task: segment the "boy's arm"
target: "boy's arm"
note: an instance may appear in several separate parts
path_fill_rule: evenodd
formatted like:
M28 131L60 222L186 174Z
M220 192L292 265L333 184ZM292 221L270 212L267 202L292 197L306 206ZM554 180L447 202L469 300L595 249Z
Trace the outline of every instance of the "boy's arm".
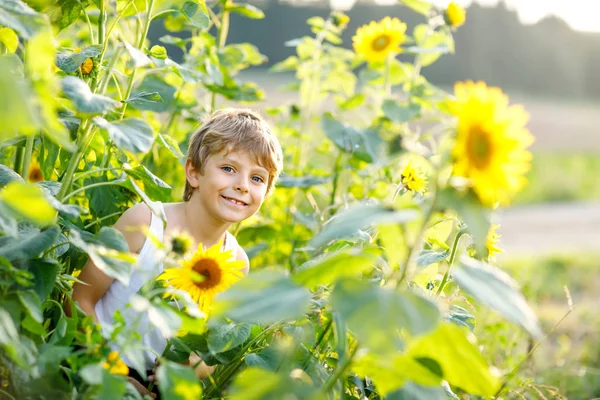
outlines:
M93 316L94 320L98 322L97 316L95 312L95 305L106 292L112 283L114 279L108 276L97 267L90 258L81 271L78 279L88 284L86 285L75 283L73 287L72 299L80 304L79 305L86 314ZM150 225L151 213L148 207L143 203L139 203L124 212L114 226L114 228L120 231L125 237L130 251L137 254L141 249L145 240L145 236L141 228ZM68 316L72 315L68 301L64 308Z
M246 253L241 246L238 245L237 251L236 254L236 259L244 262L245 266L243 270L244 275L247 275L249 271L249 259Z

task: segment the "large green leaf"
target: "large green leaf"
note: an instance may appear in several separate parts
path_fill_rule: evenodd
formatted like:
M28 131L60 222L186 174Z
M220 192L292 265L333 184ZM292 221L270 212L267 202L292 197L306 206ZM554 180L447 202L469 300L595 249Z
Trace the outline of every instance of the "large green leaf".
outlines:
M264 324L297 319L309 308L310 292L305 288L294 283L280 271L263 270L255 273L251 273L245 278L235 284L226 291L218 295L213 306L215 315L225 315L235 321L243 321L251 323Z
M159 76L155 74L149 74L151 75L146 75L140 84L136 89L135 93L158 93L163 101L157 102L135 102L131 103L131 106L137 109L158 112L163 112L169 110L175 103L174 95L176 91L175 87L172 86L167 83Z
M152 64L152 60L142 51L136 48L125 40L122 41L133 62L132 65L135 68L139 68L147 66Z
M356 276L371 269L377 259L377 255L371 251L354 248L331 253L327 253L322 257L313 259L298 267L293 277L294 281L310 288L313 288L319 285L328 285L334 282L341 278Z
M197 400L202 398L202 389L200 383L193 370L189 367L176 363L168 361L164 361L159 365L157 372L158 385L160 392L162 398L176 400Z
M154 140L154 133L152 127L146 122L139 118L131 118L125 119L119 122L109 122L100 117L94 117L93 122L98 126L107 131L108 135L120 149L129 151L135 154L144 153L150 149Z
M132 254L100 246L93 244L89 244L82 240L80 234L75 230L71 230L69 234L69 239L71 243L88 254L90 258L99 269L107 275L118 280L127 285L129 282L131 272L137 261L136 257Z
M436 304L425 298L412 293L402 293L389 289L376 286L356 280L346 280L337 283L330 298L332 309L339 312L344 318L349 328L357 337L359 341L374 352L382 354L399 349L399 330L404 329L414 335L421 335L434 329L439 320L440 313Z
M413 119L419 115L420 111L420 106L417 104L406 104L406 105L398 103L397 101L388 99L384 101L382 109L386 117L392 121L396 123L404 123L409 121Z
M314 186L323 184L328 182L332 179L328 177L320 177L310 176L296 177L285 175L279 178L277 182L277 187L283 187L290 188L295 187L306 188Z
M211 352L216 354L224 352L234 348L242 344L249 338L251 331L250 325L246 323L236 323L232 322L230 323L223 323L210 328L208 335L208 347Z
M350 125L337 121L330 113L326 113L322 119L322 127L326 134L335 144L339 149L347 153L351 153L361 160L368 162L373 162L377 157L376 149L372 147L366 137L366 133Z
M2 188L13 181L24 182L23 178L16 172L8 166L0 164L0 188Z
M51 206L42 189L35 185L30 185L18 181L8 184L0 193L0 202L16 216L25 218L28 220L41 227L50 225L56 217L56 210Z
M136 295L131 301L131 305L134 310L141 313L147 313L149 319L155 327L159 329L163 337L169 338L174 337L180 328L181 328L182 320L174 309L164 303L157 301L152 302L140 295Z
M124 173L142 182L145 193L152 199L167 202L170 198L172 189L170 186L150 172L143 164L132 169L126 168ZM126 183L131 184L128 180Z
M422 250L417 257L416 263L419 268L423 268L428 266L432 264L440 262L446 259L450 254L449 250L443 250L439 251L435 250Z
M473 295L477 300L491 308L510 320L519 324L536 338L540 338L542 334L537 317L526 301L519 289L518 284L507 274L498 268L464 256L460 261L461 266L454 269L453 276L461 288Z
M94 45L88 47L84 49L79 52L73 52L68 54L60 53L56 54L56 66L65 72L70 73L76 72L84 61L88 58L94 57L100 54L102 50L102 45Z
M384 224L404 223L413 220L419 215L415 210L396 210L392 208L377 204L360 204L349 208L334 216L325 226L323 230L311 240L310 245L317 247L327 243L333 239L337 239L354 234L359 229L365 228L373 225Z
M466 330L450 324L442 323L435 331L428 335L419 337L409 344L407 354L416 359L423 360L430 359L435 361L442 370L443 378L451 384L459 387L473 395L490 396L495 394L499 386L498 377L494 375L476 346L467 339L467 335L472 335Z
M120 103L105 96L92 93L90 89L86 83L80 79L72 76L68 76L62 79L62 89L64 93L72 102L77 111L85 115L96 115L105 113L120 105Z
M181 8L181 11L189 21L195 27L203 30L208 28L210 21L204 0L198 1L188 1L183 4Z
M72 24L78 19L82 12L89 3L89 0L62 0L58 1L54 1L52 5L45 11L50 17L51 22L61 30Z
M34 291L27 291L21 290L16 293L22 305L30 316L37 322L40 323L43 321L40 299Z
M291 399L299 399L322 400L327 397L319 393L313 385L309 385L304 381L311 378L307 375L295 379L286 374L274 372L257 367L249 367L237 375L231 389L231 396L227 399L236 400L268 400ZM297 373L302 370L296 370Z
M227 7L226 10L235 13L239 14L252 19L261 19L265 16L264 12L257 7L253 5L249 4L235 4Z
M122 101L129 104L135 104L140 105L138 104L157 103L164 101L158 92L147 92L143 91L132 94L128 99Z
M57 261L54 259L46 258L44 259L29 260L28 265L28 270L33 274L34 278L33 283L34 283L33 288L41 300L45 301L54 288L59 267Z
M408 382L403 385L402 389L392 392L385 397L385 400L447 400L448 398L444 390L441 386L435 387L419 385L413 382Z
M21 233L18 238L8 237L0 237L0 257L4 257L10 261L31 259L36 257L42 252L48 248L54 243L60 232L59 228L55 224L49 228L41 232Z
M432 8L432 4L427 1L421 0L400 0L401 3L410 8L414 11L423 15L428 16Z
M0 26L6 26L20 33L23 38L28 39L47 24L45 17L41 14L37 12L22 1L18 0L2 0L0 3Z

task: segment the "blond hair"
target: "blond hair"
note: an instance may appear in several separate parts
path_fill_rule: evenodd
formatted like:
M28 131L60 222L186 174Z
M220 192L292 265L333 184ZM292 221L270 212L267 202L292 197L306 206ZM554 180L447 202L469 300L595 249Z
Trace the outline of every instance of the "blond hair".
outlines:
M269 174L267 185L267 195L271 192L282 169L283 158L281 148L279 143L266 122L261 116L249 109L227 108L216 111L209 116L198 129L192 134L189 142L187 159L199 174L204 174L204 166L208 158L225 150L246 152L253 157L255 162L267 170ZM186 180L183 199L189 201L194 189Z

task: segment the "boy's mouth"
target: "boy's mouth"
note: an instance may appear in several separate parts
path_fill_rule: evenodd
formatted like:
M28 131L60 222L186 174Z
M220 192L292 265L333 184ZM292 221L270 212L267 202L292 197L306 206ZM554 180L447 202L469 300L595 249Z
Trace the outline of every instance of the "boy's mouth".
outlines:
M221 195L221 197L230 202L237 205L243 206L247 206L248 204L244 202L240 201L236 199L231 198L224 196Z

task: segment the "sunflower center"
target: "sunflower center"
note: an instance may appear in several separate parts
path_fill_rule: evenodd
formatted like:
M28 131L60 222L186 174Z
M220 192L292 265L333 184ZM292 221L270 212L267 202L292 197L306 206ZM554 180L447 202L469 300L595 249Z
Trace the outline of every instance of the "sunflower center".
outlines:
M201 282L195 282L196 286L201 289L208 289L212 288L216 286L220 283L221 279L222 273L221 269L216 261L208 258L203 258L205 259L201 259L194 265L193 270L204 277L204 280Z
M488 166L492 157L493 148L490 133L478 127L474 127L470 132L467 147L469 158L474 165L479 169L483 169Z
M375 51L380 51L384 49L388 46L390 42L390 38L389 36L384 34L377 37L372 41L372 49Z

